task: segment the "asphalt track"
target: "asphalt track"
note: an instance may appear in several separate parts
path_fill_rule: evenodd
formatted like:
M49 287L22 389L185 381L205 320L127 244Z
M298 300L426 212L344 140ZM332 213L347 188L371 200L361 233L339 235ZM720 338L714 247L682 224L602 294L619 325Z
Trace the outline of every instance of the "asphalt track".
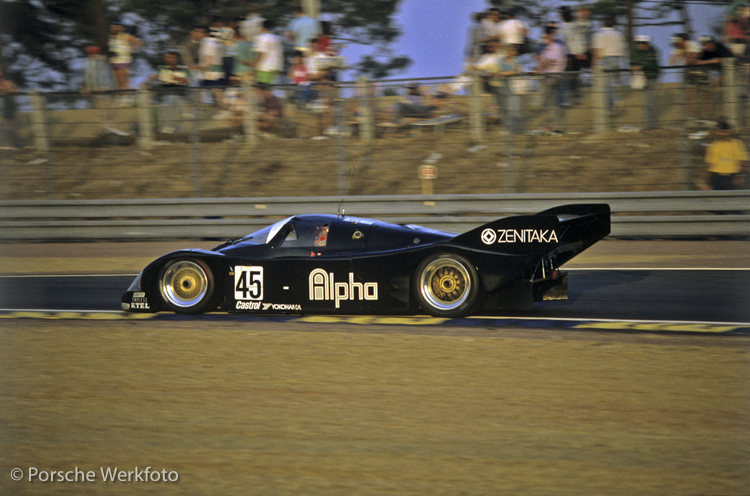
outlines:
M478 320L497 326L517 325L551 327L589 326L603 328L623 328L647 330L680 330L680 326L687 332L750 332L750 270L628 270L600 269L596 270L574 270L569 273L569 301L536 303L531 311L509 311L467 319L452 319L449 325L477 325ZM42 310L48 312L119 312L120 297L135 275L43 276L8 276L0 278L0 308L8 317L31 310ZM297 320L293 317L258 316L215 313L203 318L232 321L258 319ZM356 317L349 321L373 324L394 322L393 318ZM335 323L336 317L306 317L305 321ZM187 318L166 313L157 315L161 319L180 319ZM428 322L448 324L444 319Z

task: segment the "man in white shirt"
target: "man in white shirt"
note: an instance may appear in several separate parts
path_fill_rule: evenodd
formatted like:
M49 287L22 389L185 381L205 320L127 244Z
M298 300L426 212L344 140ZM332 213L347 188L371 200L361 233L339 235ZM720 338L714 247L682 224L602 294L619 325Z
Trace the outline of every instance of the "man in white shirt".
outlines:
M257 55L254 63L254 67L256 71L256 82L265 83L271 85L275 84L278 73L282 71L284 66L283 53L283 47L281 38L271 32L274 26L272 20L264 20L261 34L256 37L255 42L255 48Z
M524 22L516 17L516 10L514 9L508 10L507 19L502 22L499 27L500 38L503 45L512 45L516 47L518 54L523 54L523 47L528 30Z
M198 56L199 57L198 66L202 74L202 86L221 86L224 75L222 61L222 51L221 42L214 36L204 36L200 42Z
M620 84L620 74L619 72L622 68L622 61L627 55L626 41L623 34L614 29L615 21L614 17L610 16L605 19L603 27L594 34L592 41L592 66L599 66L604 70L605 84L607 88L608 102L608 106L611 112L616 102L620 101L617 92L616 86Z
M499 40L500 35L499 31L499 27L501 23L501 16L498 8L493 7L489 9L484 17L481 21L483 28L485 38L483 40L485 43L491 39L495 39Z

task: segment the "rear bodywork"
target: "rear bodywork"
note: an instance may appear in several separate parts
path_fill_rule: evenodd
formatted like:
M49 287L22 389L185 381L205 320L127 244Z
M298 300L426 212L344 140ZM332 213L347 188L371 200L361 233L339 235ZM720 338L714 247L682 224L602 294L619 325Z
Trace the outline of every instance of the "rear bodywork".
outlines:
M165 299L164 272L166 267L178 260L189 260L205 271L210 292L201 311L222 310L231 312L278 313L404 314L420 312L420 303L415 286L420 265L431 258L449 256L468 261L477 277L477 304L470 312L500 308L528 308L534 301L567 299L567 275L560 270L561 265L610 233L610 210L607 204L562 205L536 214L501 218L462 234L449 233L411 225L405 226L354 217L327 215L303 215L291 217L251 235L225 243L211 250L181 250L167 254L151 263L142 271L122 298L122 309L135 312L179 311Z

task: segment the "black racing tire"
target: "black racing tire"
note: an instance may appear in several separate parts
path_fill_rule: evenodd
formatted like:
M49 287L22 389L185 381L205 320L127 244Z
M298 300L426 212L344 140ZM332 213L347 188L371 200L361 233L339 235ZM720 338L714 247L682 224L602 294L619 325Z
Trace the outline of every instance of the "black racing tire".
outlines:
M169 261L162 268L159 273L158 282L159 292L166 307L177 313L184 314L198 314L213 310L212 305L216 285L213 273L209 266L201 260L181 258Z
M453 253L442 253L423 259L415 271L415 297L422 310L435 317L457 318L467 316L473 312L481 305L484 292L481 286L477 272L472 263L464 257Z

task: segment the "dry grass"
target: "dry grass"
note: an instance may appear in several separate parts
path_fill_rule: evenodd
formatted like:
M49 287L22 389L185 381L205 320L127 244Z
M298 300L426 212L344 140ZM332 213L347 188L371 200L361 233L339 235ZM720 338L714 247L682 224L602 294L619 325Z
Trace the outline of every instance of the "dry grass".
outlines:
M0 480L2 494L101 494L105 493L214 494L421 494L602 494L617 495L746 494L750 483L749 355L746 337L706 338L567 333L552 331L339 326L194 321L148 322L19 321L5 321L0 334L0 459L6 472ZM46 470L97 470L101 467L169 469L181 474L178 484L13 483L7 473L12 467Z
M636 134L616 132L602 135L528 136L503 136L497 128L489 134L481 149L477 149L466 128L447 130L442 138L430 133L410 134L402 138L386 137L368 146L351 137L342 147L335 139L317 141L269 137L255 147L236 142L204 143L194 150L189 143L162 144L147 151L134 147L56 147L47 162L39 163L32 150L8 151L0 161L0 172L4 179L0 187L2 199L85 199L174 198L194 196L197 189L205 197L333 196L348 185L352 195L421 194L421 184L416 170L431 154L440 154L434 192L438 194L463 193L622 191L671 190L682 189L682 163L687 156L700 165L702 148L693 144L686 155L680 153L678 131L667 129Z

